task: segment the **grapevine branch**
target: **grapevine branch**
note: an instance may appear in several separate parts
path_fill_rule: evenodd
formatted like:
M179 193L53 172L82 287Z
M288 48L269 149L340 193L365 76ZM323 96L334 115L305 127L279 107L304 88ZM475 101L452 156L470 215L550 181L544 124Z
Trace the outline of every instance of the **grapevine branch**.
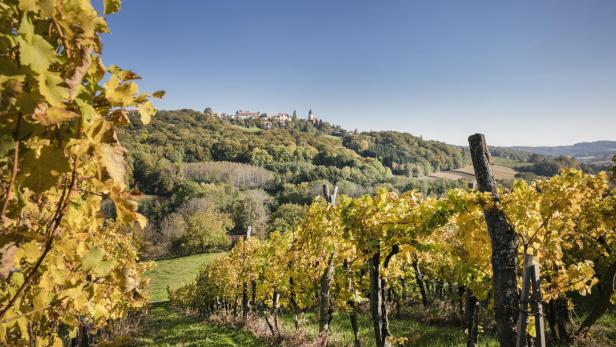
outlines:
M75 155L73 168L69 185L65 185L63 191L62 198L60 199L58 204L60 208L56 210L56 214L48 226L48 230L47 234L49 234L43 251L21 285L13 296L2 310L0 310L0 318L4 317L7 312L15 303L19 297L30 284L47 255L50 251L52 247L55 234L64 216L64 212L70 201L70 197L75 185L77 174L77 167L78 161Z
M31 315L35 313L43 311L56 305L60 303L65 300L68 296L65 296L43 307L36 309L34 309L28 312L13 316L0 321L0 324L2 324L24 317Z
M14 134L15 142L15 148L13 156L13 160L12 164L11 175L7 188L7 192L0 211L0 218L1 220L4 216L8 207L9 199L10 201L14 183L18 171L19 157L19 149L20 143L19 134L19 130L21 122L21 113L19 113L17 117L17 121L15 130Z

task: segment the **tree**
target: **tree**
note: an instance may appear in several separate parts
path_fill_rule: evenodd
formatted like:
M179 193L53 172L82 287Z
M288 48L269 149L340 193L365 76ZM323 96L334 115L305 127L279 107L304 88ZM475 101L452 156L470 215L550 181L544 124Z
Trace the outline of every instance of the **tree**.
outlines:
M231 219L227 214L221 213L210 207L195 212L186 218L187 227L185 236L186 240L186 244L189 249L204 253L211 250L224 248L230 245L230 240L228 236L228 231L233 227L233 223Z
M287 203L279 206L272 215L268 224L270 231L293 232L302 224L306 211L305 206L292 203Z
M264 191L256 190L252 190L241 194L232 206L232 212L234 220L236 233L243 234L249 226L253 228L253 233L258 236L261 237L265 235L266 223L268 216L270 197Z

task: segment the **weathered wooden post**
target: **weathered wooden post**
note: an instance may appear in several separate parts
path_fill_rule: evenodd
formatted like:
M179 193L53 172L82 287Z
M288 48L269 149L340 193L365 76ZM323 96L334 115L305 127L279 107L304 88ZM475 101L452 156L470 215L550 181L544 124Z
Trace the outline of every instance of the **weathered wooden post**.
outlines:
M497 184L493 176L489 160L490 156L483 134L476 134L469 137L469 143L478 189L482 192L490 192L495 205L484 209L484 214L492 245L491 262L492 260L494 309L499 342L501 346L515 346L517 334L516 313L518 306L517 279L516 275L517 263L517 239L512 225L508 222L504 213L497 205L500 201Z
M526 330L528 315L528 306L530 302L532 312L535 318L536 344L537 347L546 347L545 337L545 333L543 315L543 309L541 303L542 300L540 288L540 273L539 264L534 261L534 256L526 254L525 259L523 273L522 291L520 301L517 342L517 347L522 347L526 346Z
M335 267L336 250L334 248L329 256L327 266L321 278L319 296L319 332L323 334L327 333L333 310L330 306L330 285L333 278ZM335 206L338 191L338 187L335 186L332 193L330 193L328 185L323 183L323 193L324 197L328 203L329 207ZM326 341L326 337L324 337L324 341Z

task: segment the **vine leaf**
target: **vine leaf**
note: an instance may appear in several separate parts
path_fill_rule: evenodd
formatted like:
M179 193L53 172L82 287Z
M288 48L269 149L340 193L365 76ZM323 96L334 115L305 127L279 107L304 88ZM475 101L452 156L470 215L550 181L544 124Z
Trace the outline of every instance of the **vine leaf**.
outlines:
M140 114L140 118L143 124L148 124L151 120L151 116L155 114L156 111L152 104L148 101L146 101L138 106L138 110Z
M23 17L18 33L20 34L16 39L20 47L20 61L22 65L27 65L34 71L40 73L47 71L51 63L55 62L57 58L53 46L41 36L34 33L34 27L27 16Z
M42 74L39 74L38 78L39 90L40 94L53 106L61 106L64 99L68 97L68 90L60 85L63 81L59 74L52 72L48 71Z
M80 117L79 114L60 106L61 107L50 107L45 111L41 112L37 112L33 115L41 125L48 126L58 124L67 120Z
M86 271L94 269L103 259L106 253L103 248L97 247L93 247L95 248L90 249L88 253L83 257L82 262L82 268Z
M121 0L104 0L104 14L107 15L112 14L118 12L121 6Z
M32 150L25 153L22 159L20 172L25 173L18 177L22 186L28 188L36 193L41 193L46 191L55 185L58 181L60 174L70 171L70 166L68 160L62 149L54 148L47 146L41 149L39 155ZM39 158L45 158L45 160L39 160Z
M101 144L98 146L99 153L101 157L101 161L104 168L104 173L115 182L120 184L124 182L124 178L126 174L126 150L121 146L105 144Z

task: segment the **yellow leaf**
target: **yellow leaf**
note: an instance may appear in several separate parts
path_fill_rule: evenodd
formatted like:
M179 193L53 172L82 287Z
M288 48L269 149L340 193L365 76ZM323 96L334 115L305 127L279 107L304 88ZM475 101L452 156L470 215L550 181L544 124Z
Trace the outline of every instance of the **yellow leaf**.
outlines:
M20 0L18 5L19 9L25 12L30 11L36 11L37 9L37 5L36 0Z
M154 115L156 111L153 105L148 101L146 101L138 106L138 110L140 114L141 118L140 118L143 124L149 124L152 115Z
M93 269L93 272L97 275L101 277L107 276L111 271L115 265L115 261L111 260L102 260L104 261L100 261Z
M34 263L39 257L41 255L41 251L37 245L36 241L33 241L20 245L24 252L24 257L28 263Z
M60 85L63 81L59 74L54 72L46 71L45 73L39 74L38 79L39 92L45 98L47 102L53 106L61 106L63 101L68 97L68 90Z
M57 183L60 174L66 172L70 171L69 162L62 149L45 146L40 150L40 155L36 156L36 151L32 150L26 152L22 158L22 164L18 178L19 182L25 187L27 187L36 193L41 193L46 191L52 187Z
M61 106L59 107L50 107L45 111L39 112L35 112L34 117L41 125L47 126L54 125L65 121L71 119L80 117L80 115Z
M83 257L82 262L82 266L85 271L87 271L93 269L99 262L103 260L103 258L106 253L103 249L98 247L94 247Z
M131 81L130 82L121 84L120 78L117 74L113 74L104 86L105 90L105 96L109 101L113 105L124 106L131 105L134 101L134 95L138 92L138 88L137 84Z
M104 14L107 15L112 14L118 12L121 6L121 0L104 0Z
M108 311L104 305L100 304L96 304L94 309L93 316L95 320L97 320L101 318L104 318L108 313Z
M17 319L16 322L19 328L21 336L23 339L28 340L28 328L27 330L28 319L25 317L21 317Z
M24 15L19 28L19 35L16 39L19 45L20 53L20 62L22 65L29 66L34 71L40 74L46 71L52 63L56 61L57 57L53 46L41 36L34 33L34 28L28 16Z
M101 144L100 146L97 146L98 150L104 170L104 174L115 182L121 184L124 182L126 171L126 163L125 159L126 155L126 150L122 147L118 145Z

